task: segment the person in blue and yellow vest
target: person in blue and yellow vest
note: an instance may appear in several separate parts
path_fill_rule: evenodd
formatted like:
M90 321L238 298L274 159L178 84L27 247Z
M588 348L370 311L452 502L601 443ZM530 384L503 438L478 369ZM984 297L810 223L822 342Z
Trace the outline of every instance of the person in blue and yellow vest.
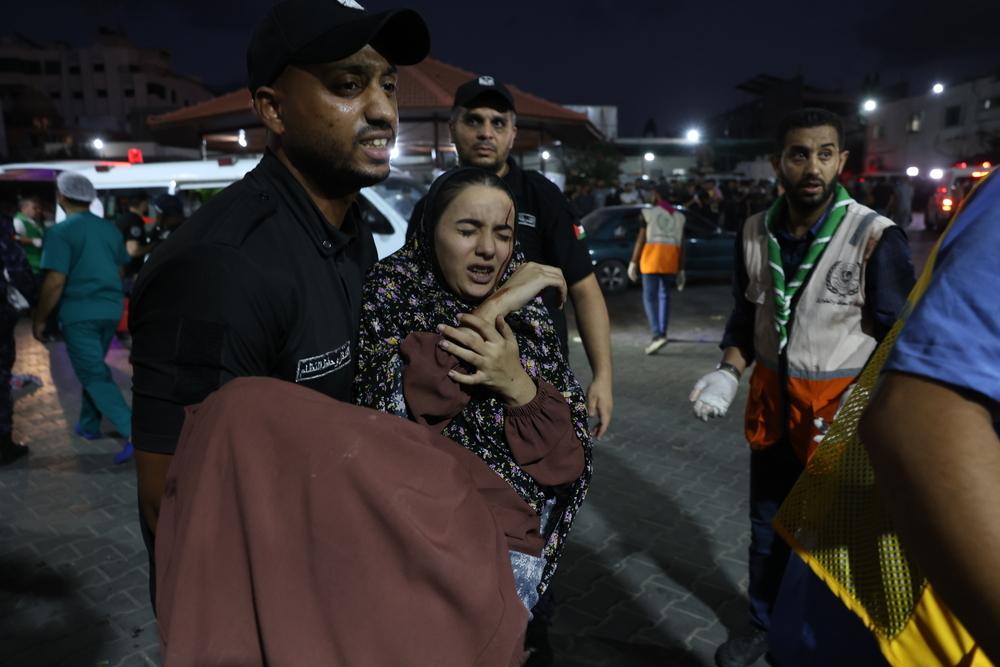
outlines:
M879 341L893 325L915 280L905 233L890 220L853 200L838 180L847 160L842 119L824 109L802 109L788 115L780 122L772 165L785 193L766 211L749 217L738 232L734 288L735 303L722 341L723 357L716 369L699 379L690 395L695 415L703 420L724 416L735 397L743 371L753 365L745 416L745 434L750 446L749 627L720 646L715 657L718 666L733 667L752 664L768 650L767 636L774 604L789 555L789 546L777 537L771 521L816 447L817 420L831 421L846 393Z
M34 312L33 333L36 339L44 342L44 329L49 316L58 306L58 318L72 366L83 388L80 416L75 430L78 435L89 440L101 438L101 418L106 416L126 442L114 459L115 463L122 463L132 458L131 429L131 412L112 376L105 358L122 312L123 296L121 281L122 269L129 260L123 237L113 222L93 215L88 209L96 194L93 184L83 175L73 172L62 172L57 179L57 201L67 215L66 219L48 232L40 266L47 272L41 286L38 306Z
M628 268L628 275L631 281L638 282L641 274L645 310L652 335L652 341L645 349L645 354L653 354L667 343L667 329L669 317L670 291L675 284L683 289L683 231L686 217L669 202L670 190L668 185L662 184L655 187L656 199L655 205L641 210L643 225L640 229Z

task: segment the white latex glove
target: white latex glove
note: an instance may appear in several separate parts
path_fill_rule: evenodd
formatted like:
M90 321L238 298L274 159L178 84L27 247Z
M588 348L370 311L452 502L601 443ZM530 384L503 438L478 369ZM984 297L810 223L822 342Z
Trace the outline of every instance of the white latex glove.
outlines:
M688 399L693 403L693 410L696 417L706 422L711 418L724 416L728 410L738 390L739 382L733 374L725 370L718 369L705 375L697 381Z
M677 291L682 292L686 285L686 275L684 270L680 270L676 275L675 283Z
M638 266L636 262L630 262L628 266L627 273L629 279L634 283L639 282L640 278L639 270Z

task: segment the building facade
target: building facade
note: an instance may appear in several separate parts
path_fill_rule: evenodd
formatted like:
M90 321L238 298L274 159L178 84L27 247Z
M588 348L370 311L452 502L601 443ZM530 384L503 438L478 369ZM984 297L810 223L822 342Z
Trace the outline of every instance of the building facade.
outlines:
M865 166L866 171L905 172L908 168L916 167L921 175L962 162L996 161L1000 156L1000 72L993 75L976 78L952 85L943 84L941 93L931 91L882 103L867 115Z
M213 94L197 80L177 73L171 69L169 51L137 47L122 33L102 29L93 45L76 47L63 43L40 43L19 35L0 37L0 100L7 145L0 145L0 154L10 159L43 158L45 144L65 144L65 153L80 154L75 146L96 137L140 139L146 136L145 117L153 113L160 113L206 100Z

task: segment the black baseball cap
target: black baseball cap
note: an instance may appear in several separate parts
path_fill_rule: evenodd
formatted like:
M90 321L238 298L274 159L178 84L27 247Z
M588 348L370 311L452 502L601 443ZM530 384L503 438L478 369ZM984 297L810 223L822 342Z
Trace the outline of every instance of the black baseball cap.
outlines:
M509 90L492 76L481 75L461 85L456 91L454 99L453 108L457 107L474 108L478 106L493 106L500 111L515 111L514 99Z
M275 5L256 27L247 50L248 86L252 94L259 87L272 83L288 65L312 64L336 61L351 55L369 44L395 65L412 65L424 60L430 49L429 31L422 17L413 10L399 9L370 13L354 0L286 0Z

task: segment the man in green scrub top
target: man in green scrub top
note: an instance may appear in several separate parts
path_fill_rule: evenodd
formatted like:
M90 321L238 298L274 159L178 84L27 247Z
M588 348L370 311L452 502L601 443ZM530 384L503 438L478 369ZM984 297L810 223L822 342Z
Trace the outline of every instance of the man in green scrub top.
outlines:
M87 440L102 437L100 429L102 416L107 418L127 442L115 457L115 463L123 463L131 458L131 410L113 379L105 358L122 313L123 297L121 282L121 269L129 260L123 237L113 222L94 216L88 209L96 194L93 184L83 175L73 172L64 172L57 178L57 201L67 215L66 219L47 232L40 267L48 271L43 281L33 323L33 335L42 341L46 320L58 304L58 318L72 366L83 388L81 411L76 433Z

